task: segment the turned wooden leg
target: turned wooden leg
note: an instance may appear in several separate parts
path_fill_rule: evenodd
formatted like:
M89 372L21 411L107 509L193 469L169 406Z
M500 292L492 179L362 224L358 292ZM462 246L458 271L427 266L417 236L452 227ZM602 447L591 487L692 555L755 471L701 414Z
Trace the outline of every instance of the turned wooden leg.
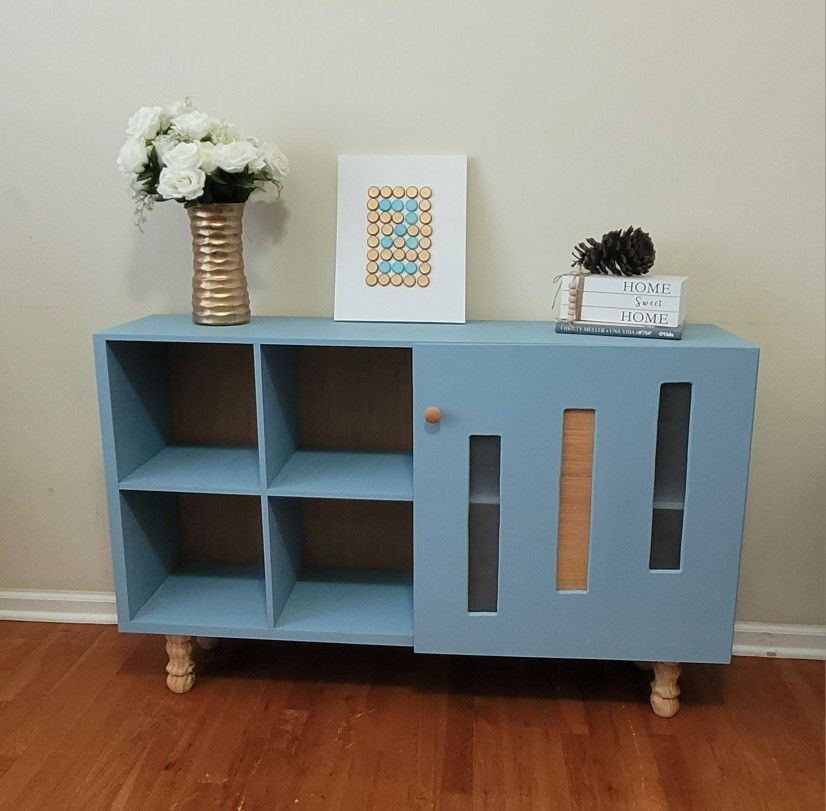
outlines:
M650 702L653 710L658 716L668 718L674 716L679 708L679 700L680 690L677 682L681 672L681 667L678 663L657 662L653 664L654 678L651 684L651 691Z
M212 650L216 648L219 644L220 640L216 638L206 637L196 637L195 639L196 643L200 649L205 650Z
M193 649L192 636L166 635L166 649L169 659L166 669L167 673L167 686L172 692L180 694L187 692L193 687L195 679L193 658L192 653Z

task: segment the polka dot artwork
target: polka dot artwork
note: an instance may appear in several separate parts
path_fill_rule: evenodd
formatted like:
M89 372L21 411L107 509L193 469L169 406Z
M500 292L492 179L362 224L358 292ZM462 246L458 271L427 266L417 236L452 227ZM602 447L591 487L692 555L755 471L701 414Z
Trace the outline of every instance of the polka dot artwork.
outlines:
M432 234L432 189L427 186L386 186L370 186L367 192L366 286L370 287L407 288L427 287L432 280L431 260Z

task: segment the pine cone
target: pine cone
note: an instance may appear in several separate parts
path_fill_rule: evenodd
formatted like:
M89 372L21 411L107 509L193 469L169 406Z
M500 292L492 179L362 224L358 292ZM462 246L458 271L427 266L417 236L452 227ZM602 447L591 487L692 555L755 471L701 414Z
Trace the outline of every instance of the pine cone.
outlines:
M648 233L632 226L625 231L617 230L611 231L604 235L600 243L592 238L575 246L573 253L574 261L571 266L579 266L595 274L607 274L633 276L646 274L654 264L656 254L652 240Z

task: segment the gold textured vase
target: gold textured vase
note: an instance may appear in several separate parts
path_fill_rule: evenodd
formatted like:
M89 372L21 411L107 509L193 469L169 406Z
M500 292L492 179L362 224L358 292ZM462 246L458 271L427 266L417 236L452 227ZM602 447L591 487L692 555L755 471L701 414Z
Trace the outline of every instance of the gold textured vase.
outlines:
M209 325L238 325L250 322L250 303L243 263L242 226L244 203L199 205L187 209L190 219L193 249L193 293L192 297L193 321L198 324Z

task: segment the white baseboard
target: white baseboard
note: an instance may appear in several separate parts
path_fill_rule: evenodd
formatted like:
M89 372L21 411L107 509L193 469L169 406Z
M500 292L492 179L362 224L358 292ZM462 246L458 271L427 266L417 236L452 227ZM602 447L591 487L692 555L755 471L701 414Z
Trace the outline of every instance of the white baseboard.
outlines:
M13 620L93 624L115 624L117 620L116 616L115 597L114 593L75 591L35 591L15 589L0 590L0 620Z
M826 627L785 624L773 624L742 622L735 624L733 654L739 656L753 656L795 659L826 659Z
M113 593L70 591L34 591L11 589L0 591L0 620L41 621L48 622L116 624L115 597ZM733 654L737 656L755 656L798 659L826 659L826 627L783 624L740 622L735 625Z

